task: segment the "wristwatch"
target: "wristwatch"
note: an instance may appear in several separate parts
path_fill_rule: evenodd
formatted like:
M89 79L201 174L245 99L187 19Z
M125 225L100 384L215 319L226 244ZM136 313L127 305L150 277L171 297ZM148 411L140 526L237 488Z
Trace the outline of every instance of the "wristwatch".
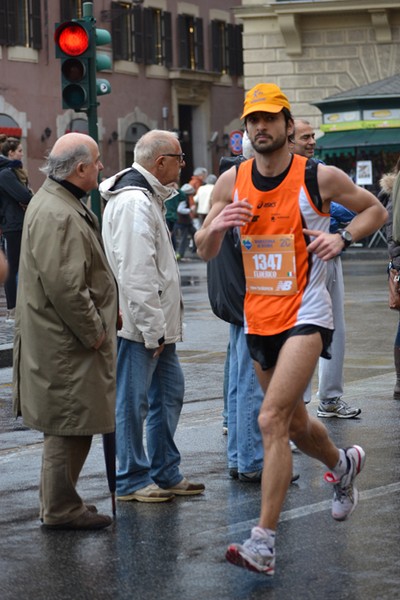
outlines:
M336 233L340 235L344 243L344 250L350 246L353 242L353 238L351 233L348 230L344 229L338 229Z

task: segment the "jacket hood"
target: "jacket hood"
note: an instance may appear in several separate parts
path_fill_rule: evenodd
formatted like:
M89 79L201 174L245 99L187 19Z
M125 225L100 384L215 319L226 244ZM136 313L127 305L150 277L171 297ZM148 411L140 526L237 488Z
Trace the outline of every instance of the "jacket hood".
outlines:
M138 163L134 162L131 168L127 168L102 182L99 187L100 194L107 202L112 200L119 192L134 189L143 191L147 196L154 195L158 202L162 203L176 195L177 191L170 187L162 185L153 175Z
M382 191L388 195L392 195L391 194L393 190L394 182L397 176L397 173L390 172L382 176L380 180L380 184Z

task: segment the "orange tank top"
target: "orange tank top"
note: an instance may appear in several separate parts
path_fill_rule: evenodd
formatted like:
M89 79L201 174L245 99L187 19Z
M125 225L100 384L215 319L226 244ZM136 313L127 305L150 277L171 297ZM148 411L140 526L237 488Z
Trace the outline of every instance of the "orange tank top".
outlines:
M290 168L284 180L272 191L261 191L254 186L252 179L252 170L254 159L248 160L240 165L238 170L234 195L235 200L247 199L253 206L253 220L241 229L242 249L246 272L246 293L244 307L246 333L265 336L277 334L300 324L313 324L333 329L330 298L325 286L326 266L324 262L307 252L305 237L302 230L305 227L329 232L329 215L320 212L311 201L305 183L305 169L307 158L294 154ZM282 253L281 247L287 251Z

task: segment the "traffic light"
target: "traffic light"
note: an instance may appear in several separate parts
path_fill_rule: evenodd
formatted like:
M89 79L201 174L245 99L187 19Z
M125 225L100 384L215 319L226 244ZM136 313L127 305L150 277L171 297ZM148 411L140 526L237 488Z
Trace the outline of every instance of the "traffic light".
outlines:
M91 86L91 62L94 61L95 51L95 47L93 41L93 27L90 21L82 20L77 21L69 21L56 25L55 35L56 53L56 57L61 59L62 108L72 108L77 112L87 110L90 106L93 100Z
M99 54L95 48L95 57L96 71L111 70L112 66L112 62L110 57L108 54L100 53ZM111 43L111 35L109 31L103 29L95 28L95 47ZM108 80L104 79L96 79L96 96L108 94L111 92L111 86Z

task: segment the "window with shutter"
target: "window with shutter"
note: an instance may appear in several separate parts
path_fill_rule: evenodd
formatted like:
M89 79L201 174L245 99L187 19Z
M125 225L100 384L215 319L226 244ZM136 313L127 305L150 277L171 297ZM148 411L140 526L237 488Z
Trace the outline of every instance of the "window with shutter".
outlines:
M220 42L220 32L219 21L212 20L210 24L211 30L211 67L213 71L220 73L221 71Z
M7 4L6 0L0 0L0 45L7 45Z
M78 18L82 18L82 5L84 0L60 0L60 23L71 19Z
M204 70L204 56L203 33L203 23L202 19L186 15L178 15L178 32L179 54L179 67L194 70Z
M172 34L171 13L163 11L159 9L146 8L143 10L144 22L145 56L145 64L152 64L170 67L172 64Z
M194 68L197 70L204 70L204 53L203 30L203 20L199 18L194 19L195 31L195 64Z
M124 60L138 63L143 62L144 54L143 44L142 7L124 2L111 2L111 16L113 54L114 60Z
M32 0L32 8L30 17L30 21L31 25L30 30L31 36L30 34L31 47L39 51L42 47L41 24L41 15L40 0Z
M143 15L141 7L138 5L133 6L133 31L132 33L133 37L134 57L135 62L140 63L144 63L144 51L143 28Z
M39 50L42 46L41 35L41 15L40 0L0 0L0 44L8 46L22 46Z
M178 64L179 68L190 68L189 60L188 39L188 34L187 17L183 15L178 15L178 46L179 50L178 55Z
M163 14L163 33L164 55L164 62L166 67L169 68L172 66L173 57L172 50L172 20L170 12L165 11Z
M145 64L157 64L157 58L161 51L161 35L159 18L157 18L159 12L151 8L144 8L143 13L145 48Z

